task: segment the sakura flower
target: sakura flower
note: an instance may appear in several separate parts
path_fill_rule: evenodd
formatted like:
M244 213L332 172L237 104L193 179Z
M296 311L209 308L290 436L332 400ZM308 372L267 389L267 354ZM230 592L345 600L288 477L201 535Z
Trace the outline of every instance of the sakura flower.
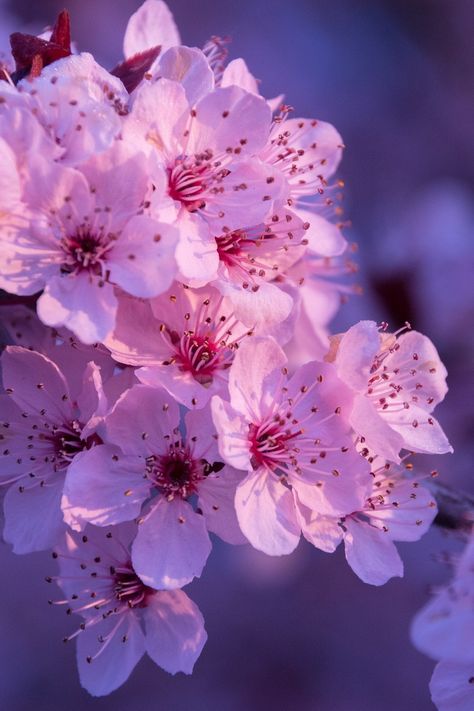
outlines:
M77 374L74 370L74 360L70 365L73 377L69 383L65 375L50 358L18 346L8 346L1 358L5 395L0 395L1 405L0 439L2 446L2 466L0 482L3 486L11 484L4 499L5 521L4 538L13 545L14 553L26 553L51 547L64 529L63 518L60 506L65 472L77 454L101 441L99 434L107 406L103 391L99 367L92 360L81 372L81 389L77 389Z
M15 89L4 83L0 84L0 114L19 108L30 115L30 122L41 126L45 135L50 139L62 163L75 167L97 154L108 149L119 136L121 129L121 115L125 112L128 96L122 82L97 64L89 53L64 58L43 69L41 75L33 80L22 80ZM16 141L26 141L27 134L18 130Z
M350 418L353 428L365 441L368 448L392 461L398 461L399 450L403 448L417 452L438 453L452 452L452 448L438 422L431 414L437 404L442 401L447 391L446 380L447 373L432 342L425 336L415 331L391 335L382 333L376 323L371 321L361 321L347 331L336 345L335 365L339 376L355 393L353 409Z
M163 591L154 589L145 584L136 573L130 558L130 543L136 527L123 525L105 529L88 527L82 536L67 531L55 548L53 555L59 562L59 575L46 577L47 582L55 581L65 593L65 599L51 602L57 605L67 605L67 612L82 615L83 621L76 632L65 638L66 642L77 637L77 661L81 684L92 696L103 696L113 691L125 682L142 656L147 653L155 663L171 674L182 672L190 674L207 638L203 618L198 608L182 590Z
M289 315L293 307L293 298L273 280L284 274L286 269L300 258L305 249L307 240L305 236L308 226L289 210L283 209L267 219L264 224L226 232L216 238L219 261L219 270L214 284L223 294L228 296L232 302L238 318L248 325L255 325L256 332L261 334L266 327L268 334L273 326L282 323Z
M341 136L331 124L313 119L288 119L289 107L282 107L282 111L274 120L272 129L266 147L260 154L261 159L277 168L286 179L290 200L289 205L303 221L309 224L307 235L309 249L320 256L333 257L342 254L348 244L340 232L341 223L335 224L330 219L334 214L340 216L341 210L330 195L334 189L338 190L343 184L337 181L333 187L329 182L341 160L343 144Z
M299 506L303 535L315 546L327 552L333 552L342 539L344 543L346 560L355 573L365 582L374 585L383 585L393 576L403 577L403 563L396 548L394 541L416 541L427 531L437 512L437 506L428 489L422 486L419 480L407 478L401 470L388 463L373 469L372 489L363 506L356 511L339 519L322 516L311 512L303 505Z
M154 296L166 290L172 281L174 268L174 230L170 225L158 223L142 213L148 186L145 157L118 143L111 150L92 159L79 171L47 162L38 157L30 159L29 178L23 190L26 213L22 224L12 236L0 234L2 249L0 286L8 291L19 294L30 294L45 289L38 302L38 315L45 324L56 327L66 326L84 342L88 344L103 340L114 327L117 302L114 292L114 284L137 296ZM161 269L161 278L156 277Z
M219 449L224 461L236 468L247 472L247 477L237 487L235 505L241 529L253 546L271 555L289 554L298 544L301 528L297 505L301 503L313 511L332 515L347 513L358 508L363 502L369 483L368 465L354 448L345 416L350 412L351 396L331 367L315 362L308 363L289 378L284 353L274 340L255 337L240 347L231 366L229 380L230 403L217 396L212 399L213 419L219 435Z
M271 210L274 201L284 197L284 183L278 172L254 156L265 143L270 127L270 110L263 100L236 87L218 89L206 95L193 106L189 104L184 87L173 81L162 79L155 83L147 83L137 90L130 113L125 122L124 129L127 140L152 153L157 161L154 179L161 189L152 198L152 207L159 220L165 214L176 221L180 232L180 242L176 255L182 281L195 285L203 285L214 277L219 264L214 236L242 227L242 214L248 224L259 224ZM161 186L164 184L167 197L163 200Z
M164 390L138 385L123 394L106 420L107 444L84 453L69 470L62 504L65 520L76 530L88 522L100 527L137 518L145 504L132 550L133 567L145 584L160 589L172 589L186 584L201 573L211 549L208 531L213 531L229 543L244 543L235 516L233 501L239 474L224 466L219 459L214 429L209 411L189 412L185 418L186 435L180 433L179 407ZM197 497L197 509L191 504Z
M232 303L213 288L188 289L176 282L168 292L148 303L124 297L120 298L116 327L112 335L105 340L105 344L110 350L113 357L119 362L141 367L136 372L137 378L143 383L153 386L165 388L177 401L189 408L203 408L212 395L224 391L227 383L229 366L240 343L252 332L235 317Z
M304 195L312 195L316 194L337 169L342 156L343 141L340 135L331 124L313 119L289 118L286 109L274 123L266 146L260 153L262 160L274 165L284 174L289 185L292 198L297 198Z

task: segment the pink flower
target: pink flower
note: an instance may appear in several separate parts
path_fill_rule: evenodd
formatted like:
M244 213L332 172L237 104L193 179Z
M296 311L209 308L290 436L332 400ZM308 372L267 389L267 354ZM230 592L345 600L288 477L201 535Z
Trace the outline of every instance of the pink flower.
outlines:
M238 485L235 502L238 520L244 534L253 546L271 555L290 553L298 545L301 529L298 512L299 502L315 512L332 515L350 513L362 504L369 484L368 465L356 451L350 437L346 416L350 412L351 400L349 392L338 379L333 369L324 364L311 362L299 369L292 378L288 378L285 355L274 340L254 337L239 348L230 371L229 382L230 404L216 395L212 401L213 419L219 435L219 449L224 460L233 467L247 471L247 477Z
M333 552L341 541L344 541L346 560L352 569L364 582L374 585L383 585L393 576L403 577L403 563L393 541L416 541L427 531L437 512L437 506L430 493L417 479L409 479L398 469L390 464L373 469L372 490L365 503L360 509L339 519L319 516L303 506L300 506L301 522L303 534L313 545L327 552Z
M30 122L40 126L44 135L43 142L49 139L59 160L67 165L76 167L93 156L111 147L121 132L122 115L126 112L128 95L121 81L97 64L90 54L85 53L62 59L43 69L41 75L33 80L25 79L15 88L0 82L0 95L3 101L0 107L0 114L4 112L11 115L12 109L21 110L30 115ZM26 141L28 134L18 132L21 140ZM30 144L29 151L34 147Z
M260 153L262 160L275 166L285 177L289 186L291 197L296 199L304 195L317 195L320 189L325 187L329 178L335 173L342 156L343 143L341 136L331 124L314 119L288 118L288 111L286 108L274 123L266 146Z
M172 589L183 585L200 575L211 549L208 531L213 531L229 543L244 543L235 516L233 501L239 475L219 462L215 432L209 411L189 412L185 418L186 436L180 433L179 406L162 390L139 385L123 394L106 420L107 444L85 453L75 461L68 474L62 503L65 520L74 528L80 528L87 522L101 527L137 518L146 502L132 549L133 566L145 583L160 589ZM197 497L197 510L192 504L193 497Z
M125 297L120 298L116 327L113 333L105 342L113 357L120 362L142 367L135 372L141 382L152 386L165 388L177 401L189 408L203 408L212 395L225 391L228 378L228 371L238 345L252 332L235 317L232 303L211 287L200 289L189 289L176 282L168 292L148 303Z
M203 96L194 106L189 103L183 86L166 78L153 83L146 83L138 89L124 127L126 139L154 155L156 162L154 182L161 187L152 198L152 206L158 219L175 220L181 234L176 257L182 280L193 285L203 285L214 278L218 265L217 247L213 236L241 228L244 215L246 224L255 225L264 220L271 210L275 200L284 198L284 183L278 172L255 157L265 144L270 130L271 112L264 100L235 86L218 89ZM162 199L164 185L168 198Z
M10 292L29 295L45 289L38 302L38 314L43 322L51 326L68 326L85 344L103 340L114 327L117 302L114 290L114 284L137 296L154 296L167 289L173 279L175 230L170 225L158 223L143 214L148 185L145 156L133 152L123 144L117 143L111 150L92 159L79 171L46 162L39 157L30 159L28 180L24 188L25 215L22 225L11 235L2 235L0 241L2 250L0 286Z
M100 370L96 363L82 361L82 367L77 374L78 359L69 359L72 378L68 382L65 375L51 359L39 353L15 346L8 346L1 358L5 395L1 395L1 414L0 433L2 460L1 485L10 485L4 500L5 522L4 536L6 541L13 544L14 553L24 553L50 548L64 529L63 518L60 506L65 472L77 454L101 441L100 432L107 405L103 391Z
M53 580L59 584L67 597L52 604L68 604L68 614L75 612L84 618L77 631L65 639L65 642L77 636L77 660L81 685L94 696L104 696L124 683L145 652L155 663L172 674L182 671L190 675L207 639L203 618L198 608L182 590L162 591L147 586L136 573L130 558L130 541L136 529L132 526L119 526L104 530L88 527L83 535L66 532L52 555L59 561L59 576L46 578L49 582Z
M283 208L269 217L264 223L254 226L226 232L216 238L219 263L217 278L213 283L218 289L232 301L237 317L248 325L255 326L255 331L260 334L271 333L271 329L284 322L292 311L294 303L289 293L282 289L280 281L289 267L301 257L307 244L306 233L308 225L288 209ZM294 326L292 322L287 341Z
M439 423L431 414L437 404L442 401L447 391L446 380L447 373L432 342L425 336L415 331L410 331L399 336L381 332L376 323L371 321L361 321L335 342L335 365L339 376L355 393L354 404L350 419L353 428L370 450L392 461L399 461L399 453L402 448L419 452L439 454L453 451Z

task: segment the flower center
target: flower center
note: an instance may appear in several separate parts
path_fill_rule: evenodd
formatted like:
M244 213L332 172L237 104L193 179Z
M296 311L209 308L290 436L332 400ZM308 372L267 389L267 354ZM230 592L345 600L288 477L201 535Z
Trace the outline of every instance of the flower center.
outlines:
M157 489L169 499L176 497L187 499L196 492L198 483L205 477L209 470L209 464L204 460L198 461L192 458L187 446L179 440L169 445L169 452L164 455L150 456L147 461L147 472Z
M276 421L263 423L259 425L253 424L249 424L249 438L251 455L251 462L254 469L265 466L273 470L283 463L294 458L290 453L291 446L290 442L302 432L293 432L289 429L282 430L282 427L287 424L283 419Z
M195 379L202 385L207 385L211 383L213 378L213 374L219 362L219 347L207 337L199 336L192 334L188 334L181 339L177 355L181 365L181 370L190 371Z
M114 580L114 592L116 599L123 603L127 604L130 608L141 607L145 605L147 596L153 591L144 584L134 571L130 562L128 565L118 568L114 568L111 570Z
M237 230L227 234L216 237L217 250L220 261L229 266L234 266L239 264L241 253L242 255L242 244L246 239L246 233L242 230Z
M102 275L103 269L103 261L106 254L110 248L110 242L103 233L97 235L93 234L87 229L79 228L74 236L63 239L61 244L64 255L64 260L61 266L61 271L63 274L78 273L86 271L96 275Z
M97 434L93 434L85 439L82 438L82 434L83 425L76 420L70 423L63 425L63 429L56 429L50 434L41 434L39 438L49 441L53 446L56 459L55 468L56 470L68 467L76 455L84 450L89 449L96 444L101 444L102 440Z
M194 212L205 207L205 195L208 185L206 178L209 178L209 167L207 162L196 161L195 163L188 163L178 160L173 168L168 170L169 176L169 194L173 199L178 201L190 212Z

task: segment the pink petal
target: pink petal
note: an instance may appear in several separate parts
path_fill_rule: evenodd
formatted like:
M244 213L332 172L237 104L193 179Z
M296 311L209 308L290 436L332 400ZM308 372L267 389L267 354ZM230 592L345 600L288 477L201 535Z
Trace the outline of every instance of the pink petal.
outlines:
M107 410L107 400L104 393L100 367L94 361L87 364L83 377L83 387L77 399L77 403L79 407L81 415L81 422L85 424L81 434L82 438L86 439L102 422Z
M179 424L179 408L176 402L162 389L139 384L127 391L120 397L106 421L108 440L119 446L125 454L138 455L145 457L162 452L168 451L167 438Z
M298 519L304 536L306 540L319 549L332 554L337 548L343 537L343 532L338 523L338 519L320 515L316 513L299 502L297 495L295 498L295 504L297 508Z
M186 441L192 448L192 454L194 459L205 459L209 462L212 463L220 459L218 446L217 442L218 438L217 432L212 417L210 405L200 410L192 410L186 413L185 418Z
M4 215L16 211L19 207L21 195L21 186L15 156L10 147L3 138L0 138L0 217L4 218ZM2 225L2 230L6 229Z
M192 215L182 212L177 220L176 225L179 230L179 239L176 249L176 260L180 273L182 281L193 286L202 286L213 280L216 276L219 261L216 242L209 230L209 226L197 215Z
M37 306L38 315L45 324L56 327L65 326L75 333L83 343L90 344L103 341L114 328L117 302L112 286L106 283L100 288L97 278L91 277L86 271L72 276L56 277L50 280L39 300Z
M189 115L190 108L186 97L184 88L178 83L161 78L158 82L152 83L147 82L139 87L132 105L132 110L124 123L124 136L132 140L138 137L139 141L145 138L147 145L167 156L177 156L183 151L181 144ZM145 134L144 126L147 130Z
M110 271L111 281L122 287L124 291L138 297L152 297L162 293L170 287L174 277L176 269L174 255L178 234L175 228L170 225L161 223L144 216L136 216L129 220L108 257L108 264ZM159 273L161 278L156 278Z
M183 591L178 590L160 591L148 599L144 614L146 634L146 650L153 661L169 673L174 674L178 672L191 673L207 639L207 635L204 628L204 620L199 609Z
M155 69L156 75L180 83L184 89L190 106L194 106L196 102L214 89L214 75L205 56L200 49L181 46L169 48L159 59Z
M147 498L150 487L149 482L143 478L145 464L136 457L124 455L118 447L106 444L95 446L90 450L77 454L68 469L64 485L64 492L61 504L65 522L75 530L82 530L87 522L97 526L105 526L131 520L139 515L143 501Z
M72 419L72 408L68 386L62 373L52 361L39 353L16 346L7 346L2 357L3 381L6 392L11 391L11 397L22 412L40 415L47 418L49 422L55 422L59 424Z
M381 345L380 333L375 321L360 321L346 332L340 341L335 362L339 377L348 385L358 391L365 393L370 375L370 371L375 355L380 351Z
M305 237L308 241L308 249L315 254L327 257L340 256L347 248L347 242L343 236L339 227L312 211L297 207L296 211L297 215L310 225L305 234Z
M103 342L110 351L114 359L120 362L136 366L150 364L155 365L162 362L169 355L169 348L162 339L159 330L160 322L154 316L149 302L137 299L121 293L118 297L118 308L115 329Z
M237 469L247 471L251 471L250 454L250 447L248 435L248 425L240 414L234 410L229 404L216 395L211 399L211 407L213 419L218 435L219 452L226 463Z
M224 152L229 148L238 149L238 154L255 154L264 146L269 133L271 118L271 111L263 98L247 92L236 86L231 86L218 89L203 98L195 107L196 116L191 125L188 145L189 152L196 153L206 152L207 148L219 153ZM257 221L250 224L257 224Z
M391 577L403 577L403 565L395 545L386 533L365 523L353 521L347 518L344 524L347 530L344 537L346 559L351 568L363 582L373 585L384 585Z
M220 235L229 230L236 230L242 228L242 215L245 215L245 222L249 225L257 225L266 219L275 210L275 203L279 203L286 196L286 185L281 175L273 167L254 158L246 158L233 165L232 171L221 183L222 191L217 193L208 201L206 219L213 235Z
M391 539L397 541L414 541L419 540L429 528L437 513L437 507L436 502L430 491L415 481L406 480L399 482L395 479L395 486L383 487L383 496L385 504L372 512L366 511L373 525L382 528L388 528L388 534Z
M244 475L230 467L226 467L218 474L209 474L205 480L199 484L199 505L206 520L207 529L216 534L225 542L236 545L248 542L241 530L237 519L234 502L237 485L242 481Z
M65 527L60 506L62 487L62 477L53 482L49 481L43 486L38 485L30 488L26 487L21 493L16 486L10 487L5 496L4 503L5 522L4 537L5 541L13 545L13 553L22 554L45 550L53 547L64 533Z
M116 141L110 149L93 157L81 166L81 171L86 177L95 201L95 210L107 213L107 223L110 230L122 231L127 222L139 212L148 189L148 162L144 154L137 152L134 147L123 141Z
M258 83L254 76L250 72L244 59L240 58L236 58L228 63L223 73L221 83L221 87L233 86L237 86L252 94L259 94Z
M145 367L139 368L136 372L136 376L140 382L155 388L163 388L179 403L190 409L200 409L206 406L212 396L222 390L222 384L219 380L215 379L207 386L200 384L189 371L182 371L177 367L170 365L158 365L156 366Z
M31 209L48 215L52 213L58 216L61 221L65 222L71 215L84 217L90 214L93 208L93 202L87 181L81 172L46 160L42 155L34 155L29 162L28 179L24 187L24 192ZM71 205L75 209L72 213Z
M181 44L179 33L171 12L166 3L159 0L146 0L129 19L125 33L123 47L125 58L130 57L152 47L161 46L163 51L169 47Z
M245 289L239 284L217 281L216 286L221 292L230 299L234 307L235 316L246 325L253 328L258 335L272 335L272 331L287 319L292 312L294 305L292 297L276 284L264 282L260 284L256 293L250 289Z
M415 391L415 384L423 386L416 388L416 394L420 401L420 405L430 413L437 404L443 400L448 390L446 383L447 372L434 345L429 338L416 331L408 331L398 337L397 342L400 347L387 358L387 364L391 369L398 368L407 371L407 361L416 371L416 376L414 377L412 390ZM426 403L429 398L432 402Z
M391 461L396 462L400 461L399 454L404 444L403 436L396 432L394 427L390 426L382 414L377 411L373 403L365 395L357 395L354 399L354 404L350 419L351 424L357 434L364 437L367 447L375 453Z
M281 379L281 370L287 364L287 359L283 351L272 338L264 338L254 337L243 342L237 352L230 370L229 383L229 391L231 398L231 404L234 409L245 416L251 421L255 421L265 415L273 405Z
M390 422L391 428L402 437L403 448L418 452L434 454L452 453L453 449L443 430L436 419L420 407L410 404L410 408L402 411L395 420L393 417Z
M152 502L152 508L138 528L138 533L132 547L132 560L134 568L145 584L160 590L166 590L181 587L200 575L211 550L211 544L207 531L204 517L194 512L190 504L180 499L169 501L161 496L158 501Z
M238 520L243 533L254 547L270 555L283 555L291 553L297 547L300 536L300 528L298 524L292 492L273 474L262 468L250 474L246 478L237 488L235 500L235 504Z
M105 696L119 687L127 680L134 668L145 652L145 639L139 622L134 612L130 611L119 616L113 615L80 633L77 642L77 661L81 685L93 696ZM105 648L105 642L99 642L98 637L107 638L117 624L120 625ZM99 655L90 662L86 659ZM121 641L126 636L126 642Z

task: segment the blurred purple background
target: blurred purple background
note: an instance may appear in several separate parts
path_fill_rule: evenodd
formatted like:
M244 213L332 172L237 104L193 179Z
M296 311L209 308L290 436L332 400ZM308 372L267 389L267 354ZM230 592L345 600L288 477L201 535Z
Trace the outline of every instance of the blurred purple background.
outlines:
M284 1L176 0L170 2L185 44L200 46L213 34L232 35L231 57L244 56L267 97L283 93L298 115L313 116L336 124L347 146L340 177L346 181L345 207L353 226L346 236L359 244L360 281L366 292L343 307L336 330L361 318L384 319L397 328L407 319L435 342L450 372L450 395L437 412L457 453L436 460L425 457L424 469L440 468L444 481L474 493L471 469L473 423L470 414L474 341L474 302L472 291L474 260L473 158L474 142L472 114L474 44L471 39L474 10L471 0L373 0L302 0ZM13 556L5 544L0 546L2 581L0 623L0 708L9 711L53 711L93 709L100 711L287 711L428 711L433 709L427 686L433 665L409 645L410 617L426 601L429 585L444 582L450 572L432 559L436 552L456 548L457 542L434 530L418 544L400 546L406 565L406 576L379 589L362 584L346 566L341 552L329 557L302 543L294 555L274 560L248 549L217 544L202 578L187 588L204 613L210 638L192 677L171 677L148 661L142 661L128 683L109 698L94 700L79 687L74 660L74 645L63 645L61 639L76 623L45 603L56 592L42 580L54 570L54 562L47 555ZM106 67L113 67L121 57L121 41L128 17L140 4L132 0L70 0L74 37L80 49L91 50ZM11 30L40 31L64 5L53 0L0 0L0 48Z

